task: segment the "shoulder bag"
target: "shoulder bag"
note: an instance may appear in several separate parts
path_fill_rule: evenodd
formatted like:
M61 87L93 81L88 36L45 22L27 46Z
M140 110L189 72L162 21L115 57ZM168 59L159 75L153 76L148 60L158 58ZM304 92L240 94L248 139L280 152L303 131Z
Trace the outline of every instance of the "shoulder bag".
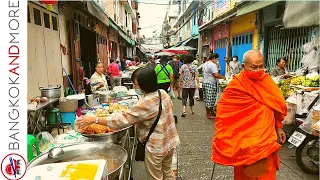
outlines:
M162 101L161 94L160 90L158 90L159 98L160 99L159 106L159 111L155 121L152 126L146 138L143 142L141 142L138 140L136 152L135 159L137 161L144 161L145 157L145 152L146 144L147 142L154 130L157 125L161 115L162 109Z

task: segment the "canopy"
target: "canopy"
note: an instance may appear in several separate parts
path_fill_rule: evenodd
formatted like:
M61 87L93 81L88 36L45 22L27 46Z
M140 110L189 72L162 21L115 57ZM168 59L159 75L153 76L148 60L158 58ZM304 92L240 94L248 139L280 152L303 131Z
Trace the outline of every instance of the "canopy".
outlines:
M169 52L158 52L160 53L156 53L155 55L160 56L171 56L175 55L175 53Z
M162 51L176 54L190 54L185 50L174 50L170 49L166 49Z
M197 50L197 49L190 46L180 46L176 47L172 47L166 50L182 50L186 51L191 50Z

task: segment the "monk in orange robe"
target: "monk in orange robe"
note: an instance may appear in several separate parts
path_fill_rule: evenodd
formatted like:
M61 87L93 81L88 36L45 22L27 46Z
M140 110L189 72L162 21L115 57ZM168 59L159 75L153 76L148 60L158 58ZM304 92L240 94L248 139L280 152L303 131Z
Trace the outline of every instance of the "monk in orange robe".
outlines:
M286 137L283 128L282 122L287 112L286 102L280 90L271 78L269 74L265 73L264 64L264 58L261 52L257 50L251 50L245 53L244 58L243 70L240 74L233 76L233 80L229 83L217 105L217 114L215 122L215 134L212 144L212 160L218 164L230 166L234 166L234 180L276 180L276 172L279 168L280 160L277 153L281 146L280 144L285 143Z

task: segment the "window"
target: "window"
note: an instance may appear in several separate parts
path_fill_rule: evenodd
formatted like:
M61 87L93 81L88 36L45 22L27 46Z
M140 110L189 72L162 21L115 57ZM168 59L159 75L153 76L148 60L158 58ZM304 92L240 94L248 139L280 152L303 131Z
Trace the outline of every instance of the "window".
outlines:
M252 43L253 35L254 34L250 34L250 41L248 42Z
M33 13L34 11L33 15L34 13L34 23L37 25L41 26L42 25L41 22L41 14L39 9L33 8Z
M236 37L236 41L235 45L239 45L239 37Z
M125 26L128 27L128 15L126 10L125 12L125 17L126 15L125 20Z
M52 22L53 30L59 31L58 30L58 26L57 17L53 16L52 17Z
M246 38L246 44L250 43L249 42L249 35L247 33Z
M27 8L27 14L28 18L27 16L28 22L29 23L31 23L30 14L29 5Z
M233 37L232 42L233 45L235 45L235 37Z
M44 23L45 27L50 29L50 19L49 14L45 13L43 13L44 19Z
M242 44L245 44L245 36L246 35L242 36Z

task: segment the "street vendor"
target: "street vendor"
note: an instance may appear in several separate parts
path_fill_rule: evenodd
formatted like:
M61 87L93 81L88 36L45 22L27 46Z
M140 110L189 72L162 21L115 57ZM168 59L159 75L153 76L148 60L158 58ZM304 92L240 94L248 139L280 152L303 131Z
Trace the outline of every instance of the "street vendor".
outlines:
M278 58L276 62L277 66L273 69L272 70L270 73L270 74L272 77L283 76L285 79L290 77L288 70L286 67L287 62L286 58Z
M107 117L85 116L77 119L76 126L80 129L96 123L102 125L107 126L115 130L125 128L135 124L139 133L138 141L143 142L149 132L159 113L160 96L162 100L162 109L159 121L149 139L146 143L145 154L145 168L147 172L148 179L161 180L159 179L171 180L175 180L172 168L172 161L174 150L178 145L180 141L175 124L173 110L173 105L170 96L163 90L158 90L157 77L155 71L147 67L137 69L132 75L132 80L134 83L134 89L139 94L144 94L144 96L130 109L126 112L120 113L114 113Z
M96 92L97 91L106 91L108 90L108 86L106 78L107 77L103 74L104 70L103 65L101 62L98 62L95 69L96 69L95 73L91 76L90 81L91 89L92 93Z
M245 53L242 66L243 70L240 74L234 76L233 80L229 83L217 105L217 116L215 122L215 134L212 143L212 160L216 163L223 165L234 166L234 180L276 180L276 171L279 169L280 161L278 154L281 146L286 140L286 136L283 130L282 122L287 113L287 109L286 102L280 90L269 75L265 73L264 58L261 52L257 50L251 50Z

